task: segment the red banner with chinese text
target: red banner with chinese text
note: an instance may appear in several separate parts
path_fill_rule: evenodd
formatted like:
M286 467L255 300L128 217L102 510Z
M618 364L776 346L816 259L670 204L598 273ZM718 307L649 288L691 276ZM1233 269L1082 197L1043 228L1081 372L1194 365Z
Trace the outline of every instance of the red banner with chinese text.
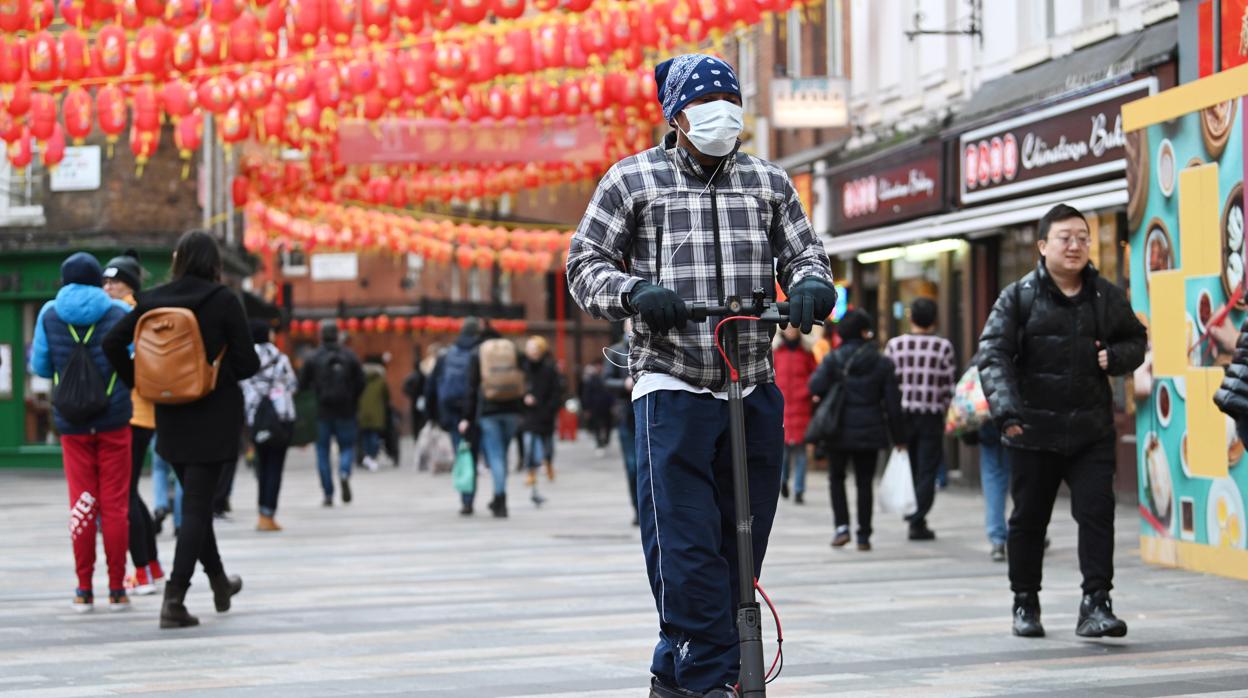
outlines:
M573 119L548 119L480 121L469 124L436 119L399 119L376 123L363 120L346 120L339 131L341 157L345 164L421 163L442 164L547 163L551 162L574 163L601 162L604 157L607 138L591 116Z

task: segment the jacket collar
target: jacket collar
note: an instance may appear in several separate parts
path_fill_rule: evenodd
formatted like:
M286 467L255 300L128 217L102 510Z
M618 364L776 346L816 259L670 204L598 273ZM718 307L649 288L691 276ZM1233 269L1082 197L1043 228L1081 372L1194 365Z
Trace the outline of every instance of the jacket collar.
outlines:
M1037 262L1036 272L1037 280L1040 286L1052 293L1057 297L1069 301L1081 301L1092 296L1095 290L1099 273L1094 264L1089 261L1082 272L1083 286L1078 296L1072 299L1064 294L1053 279L1047 268L1044 258L1042 256Z
M665 135L662 146L676 162L678 168L705 182L710 182L710 174L690 151L683 147L677 145L677 132L673 131ZM741 143L739 139L731 152L723 158L722 165L718 167L717 181L730 174L735 167L739 150Z

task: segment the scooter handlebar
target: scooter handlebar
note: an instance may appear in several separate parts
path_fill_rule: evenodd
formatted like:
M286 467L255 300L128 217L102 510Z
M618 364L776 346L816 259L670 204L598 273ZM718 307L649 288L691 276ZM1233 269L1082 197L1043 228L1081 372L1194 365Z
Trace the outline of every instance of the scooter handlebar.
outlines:
M716 317L721 318L735 316L755 317L762 322L781 324L789 324L789 314L790 304L786 301L767 304L761 313L756 313L754 308L747 306L736 308L728 306L714 306L697 303L686 303L689 313L690 321L699 323L704 322L709 318ZM814 325L822 325L823 321L815 320Z

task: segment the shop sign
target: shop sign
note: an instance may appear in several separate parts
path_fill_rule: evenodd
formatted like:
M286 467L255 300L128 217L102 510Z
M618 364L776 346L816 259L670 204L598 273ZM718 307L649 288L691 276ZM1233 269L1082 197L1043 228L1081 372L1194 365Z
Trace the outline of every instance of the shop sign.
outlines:
M348 281L358 279L358 255L354 253L323 253L310 255L310 272L312 281Z
M838 171L832 175L830 185L833 201L833 234L839 234L848 231L896 222L941 210L944 206L941 147L938 141L876 160L869 157L867 164Z
M61 163L51 171L50 180L51 192L95 191L101 187L101 167L100 146L94 144L88 146L73 146L65 148L65 156Z
M343 164L423 163L428 164L477 163L506 163L513 164L563 162L579 163L600 161L607 142L605 133L590 115L570 119L488 120L475 123L471 129L461 123L438 119L390 119L383 122L373 122L360 119L345 120L338 131Z
M970 204L1125 172L1125 134L1122 128L1121 106L1152 94L1157 90L1157 78L1146 78L1028 113L962 134L959 140L960 164L960 202Z
M801 78L777 78L772 80L771 88L773 125L777 128L820 128L843 127L848 125L849 115L848 105L849 83L848 79L833 77L805 77Z

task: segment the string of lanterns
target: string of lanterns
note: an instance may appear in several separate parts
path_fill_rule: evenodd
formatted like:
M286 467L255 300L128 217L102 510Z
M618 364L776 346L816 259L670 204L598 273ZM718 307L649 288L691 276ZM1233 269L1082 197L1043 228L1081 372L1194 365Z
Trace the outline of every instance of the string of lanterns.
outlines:
M406 316L398 315L379 314L374 316L338 318L336 322L340 330L350 332L407 334L412 333L441 334L456 335L461 331L463 318L411 315ZM508 335L519 335L527 332L528 323L524 320L489 319L490 326L501 334ZM316 337L319 331L319 321L311 319L295 319L290 322L290 330L293 336Z

